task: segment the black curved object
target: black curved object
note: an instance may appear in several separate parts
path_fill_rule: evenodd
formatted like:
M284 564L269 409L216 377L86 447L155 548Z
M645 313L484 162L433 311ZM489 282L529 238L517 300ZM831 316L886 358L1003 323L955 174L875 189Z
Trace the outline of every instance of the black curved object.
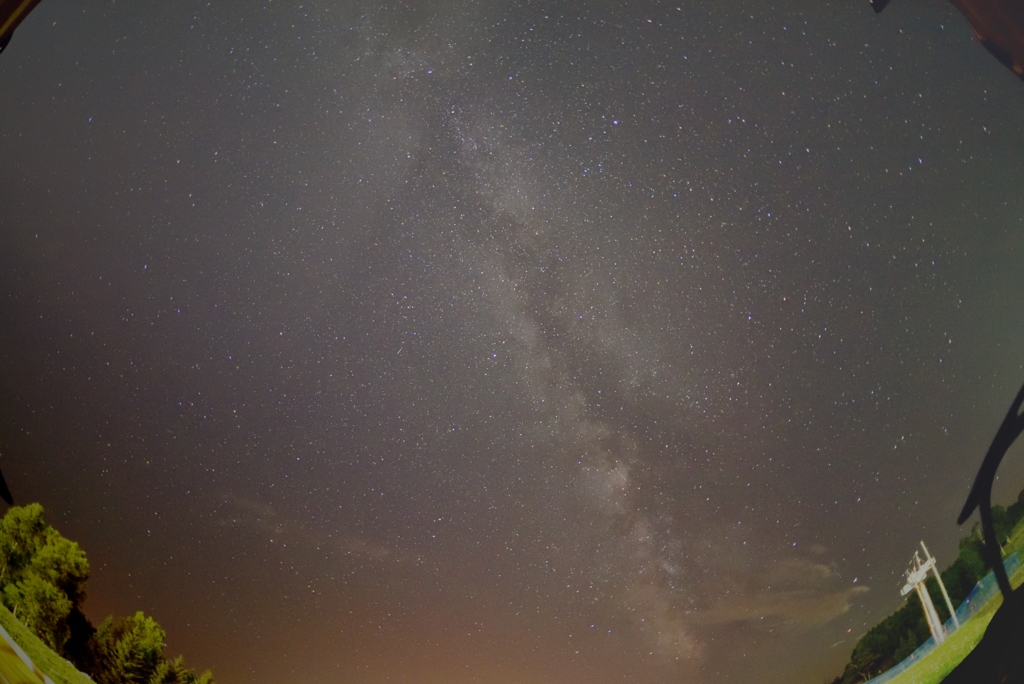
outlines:
M9 490L3 475L0 471L0 497L10 506L14 506L13 498Z
M871 6L875 13L879 13L884 10L887 5L889 4L890 0L871 0Z
M1024 3L1020 0L952 0L952 4L964 15L971 25L977 38L994 57L1022 79L1024 79ZM870 4L876 14L884 10L891 0L871 0Z
M985 547L986 561L991 565L1004 599L1009 599L1012 590L1002 560L1001 550L995 535L991 514L991 491L997 469L1007 451L1020 434L1024 431L1024 416L1019 412L1024 401L1024 386L1022 386L1006 415L987 452L957 522L962 525L975 509L980 510Z
M967 656L942 680L942 684L1021 684L1024 680L1024 621L1024 587L1014 591L1010 586L1002 560L1000 548L995 536L991 515L991 489L997 469L1004 455L1024 429L1024 417L1021 413L1021 407L1024 402L1024 387L1022 387L1006 415L983 461L957 523L962 524L976 509L980 509L985 545L985 559L992 567L1004 600L989 623L981 640Z
M0 0L0 53L8 45L15 29L34 7L38 4L41 0Z

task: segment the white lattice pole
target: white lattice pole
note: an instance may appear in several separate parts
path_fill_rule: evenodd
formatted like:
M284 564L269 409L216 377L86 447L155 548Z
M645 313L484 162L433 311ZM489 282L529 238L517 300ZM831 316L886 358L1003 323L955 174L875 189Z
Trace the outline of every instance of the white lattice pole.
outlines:
M937 569L937 562L932 566L932 570L938 582L942 594L954 624L954 629L959 629L960 624L952 605L950 598L939 573ZM923 541L921 541L921 546L925 553L927 558L931 559L931 557Z
M920 601L930 630L936 643L941 643L945 636L945 631L930 596L924 583L929 570L935 567L935 559L929 556L926 561L922 563L919 555L916 551L910 569L906 572L907 582L901 591L901 595L906 595L912 590L917 592Z
M913 587L917 594L923 608L928 626L933 638L937 644L941 642L941 629L937 629L935 623L932 613L929 609L930 599L925 589L918 583Z
M941 643L945 637L945 630L924 581L919 584L926 605L926 609L930 614L935 626L936 640L936 644Z

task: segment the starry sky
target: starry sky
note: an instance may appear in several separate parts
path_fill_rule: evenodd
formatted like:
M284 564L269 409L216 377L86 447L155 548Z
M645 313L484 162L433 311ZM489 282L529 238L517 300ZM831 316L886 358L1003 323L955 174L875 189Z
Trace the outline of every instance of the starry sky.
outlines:
M42 502L55 526L84 547L93 565L86 611L93 620L143 609L169 630L169 649L228 684L247 682L403 683L821 682L838 674L863 631L899 606L900 578L921 538L945 566L965 531L954 524L984 450L1024 376L1024 139L1022 83L987 54L950 3L899 0L877 17L864 2L322 2L137 2L44 0L19 28L0 62L0 462L16 500ZM1012 499L1024 483L1019 447L1003 464L995 500Z

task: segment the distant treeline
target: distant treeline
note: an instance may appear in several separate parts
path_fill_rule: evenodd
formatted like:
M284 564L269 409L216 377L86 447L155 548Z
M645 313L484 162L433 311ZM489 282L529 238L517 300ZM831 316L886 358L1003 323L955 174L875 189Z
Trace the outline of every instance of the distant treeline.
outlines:
M77 543L68 540L44 521L42 505L32 504L24 507L11 507L0 521L0 601L27 627L32 630L52 649L100 684L214 684L210 671L198 675L184 666L181 657L168 658L163 651L166 634L155 621L141 612L115 620L109 616L97 630L81 611L90 568L85 554Z
M857 684L875 677L902 661L931 636L919 598L914 592L903 607L874 626L855 645L849 662L840 676L833 680L832 684ZM960 605L977 583L992 568L985 562L983 552L984 544L979 525L975 524L971 534L960 539L958 558L940 574L955 609ZM1019 521L1024 518L1024 489L1015 503L1007 507L992 505L993 524L999 543L1004 544ZM950 617L944 600L936 600L941 594L935 576L929 576L925 584L943 623Z

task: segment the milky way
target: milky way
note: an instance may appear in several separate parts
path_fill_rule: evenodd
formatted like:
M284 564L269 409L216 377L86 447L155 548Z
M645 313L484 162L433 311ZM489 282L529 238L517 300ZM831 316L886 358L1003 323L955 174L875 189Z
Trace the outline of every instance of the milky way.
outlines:
M897 584L919 538L946 564L957 551L955 518L985 447L1023 377L1024 135L1008 112L1022 111L1024 88L980 48L953 7L897 1L880 17L861 5L784 3L774 8L686 4L318 3L152 6L45 1L28 17L0 59L0 336L1 463L16 499L41 501L60 530L83 545L93 566L87 610L92 619L144 609L168 630L171 649L226 682L816 682L839 673L857 637L900 604ZM1024 470L1010 455L995 498L1016 495Z

